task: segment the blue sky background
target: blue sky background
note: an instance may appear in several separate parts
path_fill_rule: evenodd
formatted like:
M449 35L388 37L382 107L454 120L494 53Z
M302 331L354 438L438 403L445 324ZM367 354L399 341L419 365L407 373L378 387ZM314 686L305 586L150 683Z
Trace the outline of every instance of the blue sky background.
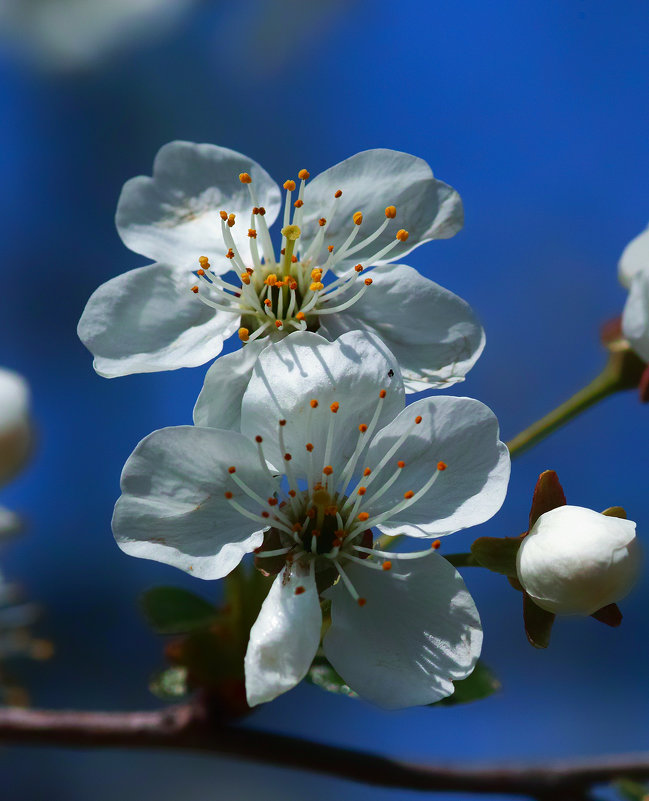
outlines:
M28 535L2 552L3 567L47 608L40 632L52 636L58 649L54 661L24 669L37 705L132 708L157 705L146 689L147 676L161 664L160 643L137 616L136 598L149 585L175 583L215 598L219 586L192 580L168 567L126 557L114 545L109 524L123 463L139 439L155 428L189 422L204 369L104 380L93 374L90 356L76 338L76 322L89 295L102 281L145 262L120 244L112 218L123 181L151 170L154 154L163 143L176 138L222 144L253 156L280 182L305 166L314 174L366 147L390 147L421 156L463 195L467 225L454 239L426 244L406 261L471 302L487 328L487 351L456 394L469 394L492 406L508 439L592 378L604 363L597 332L602 322L620 313L626 296L615 275L621 249L649 221L649 12L643 0L616 3L581 0L417 2L413 0L309 4L242 1L226 5L204 1L164 38L112 56L101 64L66 74L46 70L7 52L0 54L0 364L22 371L31 383L40 442L31 468L2 492L2 502L29 518ZM522 629L519 595L497 576L464 571L482 615L485 634L484 656L505 685L500 695L468 707L385 712L303 686L259 710L247 724L409 759L453 761L561 757L648 748L647 607L649 584L645 578L622 607L626 620L617 631L588 620L559 620L548 652L529 648ZM55 801L237 798L328 798L396 801L412 795L205 757L4 749L0 754L0 782L14 797ZM630 392L608 400L515 462L507 501L493 521L444 542L447 550L462 550L478 535L515 535L524 530L533 486L542 469L556 468L571 503L599 509L619 503L638 523L641 538L649 529L649 411Z

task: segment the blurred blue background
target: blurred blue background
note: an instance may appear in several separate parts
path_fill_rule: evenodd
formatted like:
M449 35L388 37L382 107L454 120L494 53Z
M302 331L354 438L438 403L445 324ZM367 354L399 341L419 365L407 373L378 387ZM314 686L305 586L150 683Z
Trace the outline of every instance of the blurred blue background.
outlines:
M28 535L2 551L2 564L47 610L39 630L57 643L53 661L23 668L35 704L60 707L153 708L159 703L147 692L148 675L162 664L160 643L139 618L135 599L149 585L175 583L215 598L219 587L190 579L168 567L127 557L114 546L109 523L122 465L138 440L155 428L189 422L204 369L105 380L96 376L75 328L86 299L102 281L145 262L121 245L112 220L122 182L137 174L149 174L157 148L175 138L225 145L253 156L280 182L305 166L314 174L362 149L387 146L421 156L463 195L467 225L455 238L421 247L406 261L471 302L488 332L486 352L457 393L478 397L496 411L507 439L586 383L604 365L597 328L620 311L626 297L615 276L618 254L649 220L649 16L645 1L565 0L558 2L385 2L206 2L186 8L168 29L74 65L48 60L47 45L30 36L4 44L0 59L0 271L0 364L19 370L30 380L40 440L34 462L3 494L1 500L28 518ZM472 706L387 713L304 685L255 713L246 724L409 759L453 761L561 757L648 748L647 607L649 584L645 579L622 606L625 622L615 631L590 620L559 620L548 652L536 652L524 640L519 595L495 575L463 571L483 617L486 659L503 681L502 693ZM1 749L0 778L4 798L57 801L235 798L347 798L395 801L415 794L379 790L323 778L211 758L167 754ZM556 468L571 503L599 509L623 504L643 535L649 530L649 411L629 392L608 400L515 462L505 507L490 523L444 542L445 550L462 550L478 535L515 535L524 530L535 477L545 468Z

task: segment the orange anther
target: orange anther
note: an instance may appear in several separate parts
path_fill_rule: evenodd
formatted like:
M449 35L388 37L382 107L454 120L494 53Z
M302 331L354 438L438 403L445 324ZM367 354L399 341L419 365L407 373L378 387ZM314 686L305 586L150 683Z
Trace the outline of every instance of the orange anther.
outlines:
M330 409L332 413L337 413L337 412L339 409L339 404L338 402L334 402L330 405Z
M249 228L248 231L248 237L254 239L258 238L257 237L257 232L255 229L251 228Z
M357 264L356 266L355 264L354 270L358 273L362 272L364 268L363 267L361 264Z
M324 467L322 473L328 476L330 476L333 472L333 467L329 465Z
M226 211L222 210L219 213L222 220L225 221L228 219L228 214Z
M320 218L318 222L320 227L324 227L325 226L327 221L326 218L322 217L324 218Z
M295 315L297 320L301 321L305 319L305 315L304 313L300 311Z
M361 224L363 220L363 216L362 212L358 211L353 214L352 220L353 219L354 224L359 225Z
M414 496L414 492L412 491L406 491L408 492L404 493L404 499L410 499Z
M312 399L311 398L310 403L311 408L317 408L318 406L318 402L316 399Z
M392 562L388 560L382 563L382 569L385 571L391 570L392 566Z
M301 585L295 588L295 595L299 595L304 593L305 591L305 587Z
M293 456L289 453L285 453L284 456L284 460L287 461L291 461L292 457Z
M314 282L310 284L309 290L314 292L316 291L320 291L324 289L324 285L320 282Z
M319 529L312 529L311 533L314 538L315 536L316 540L320 535L321 533Z
M325 515L328 516L334 516L336 515L338 510L337 506L333 505L331 505L325 508Z
M233 495L234 494L230 491L226 491L224 494L225 498L228 499L232 499Z
M270 506L274 506L277 505L278 501L277 498L273 497L269 497L271 498L268 498L268 503Z
M298 174L298 177L302 180L308 180L310 176L310 173L305 169L301 169Z
M439 461L437 465L437 470L442 471L446 470L447 468L447 464L444 462L443 461Z
M272 303L270 299L265 299L264 301L264 305L267 307L271 307L272 305Z
M298 259L297 256L293 255L291 258L291 262L293 263L297 263Z
M302 524L298 523L293 524L291 531L297 532L301 531L302 527Z
M410 234L405 229L401 229L397 232L396 237L396 239L402 242L408 241L407 240Z
M255 441L258 443L262 443L263 441L263 440L262 436L258 435L255 436Z
M441 540L439 539L435 539L431 544L431 548L436 550L440 548L441 544Z
M331 253L334 251L334 247L333 245L329 245L328 248L328 252Z
M359 487L357 491L357 494L361 496L363 496L365 495L367 490L366 487Z
M307 517L311 519L315 518L315 517L317 513L316 509L312 508L306 512Z
M259 212L259 208L255 206L252 210L253 215L257 215Z
M264 282L265 284L269 286L273 286L277 283L278 279L276 274L270 273L266 278Z
M290 285L289 286L290 290L294 291L298 289L298 285L296 281L291 281Z
M246 327L241 327L238 332L238 335L241 341L244 342L248 341L249 337L249 331Z
M196 272L198 276L204 276L205 274L205 270L201 269L198 269Z
M357 601L358 604L360 608L361 607L365 606L367 602L365 598L361 597L359 597Z
M240 278L243 284L249 285L250 283L250 277L248 273L244 273L240 275Z
M209 261L207 257L205 256L200 256L198 260L200 265L204 267L209 265Z
M371 278L366 278L364 281L364 282L366 286L370 286L373 282L373 279Z
M366 432L368 428L367 424L359 424L358 428L360 433L364 433Z
M363 476L367 477L368 476L371 474L372 470L369 468L365 468L363 472Z
M396 207L392 205L385 208L385 214L386 218L391 219L395 218L396 216Z
M299 199L294 202L294 207L299 209L300 208L304 205L304 202L301 200Z
M288 491L288 495L293 498L296 497L296 491L292 489Z
M275 323L276 328L279 329L282 327L282 323L280 320L276 320Z
M234 474L236 471L236 467L232 466L231 465L228 469L228 473L230 474Z
M285 426L287 422L286 419L280 419L279 421L279 425L283 427L284 426Z
M415 424L419 425L422 421L422 417L421 416L417 416L415 419Z
M247 267L246 270L246 272L250 275L252 275L254 272L255 271L251 268Z
M386 393L387 394L385 389L381 389L379 393L379 398L383 399L386 397Z
M340 198L338 197L342 196L342 190L337 190L334 195L335 198Z
M314 448L313 444L311 443L307 443L305 447L308 452L312 452Z
M191 286L191 291L196 294L199 292L199 287L197 286L193 286L192 288Z
M270 516L269 512L264 510L264 511L261 512L261 516L265 518L269 518Z
M370 515L366 512L361 512L358 516L358 520L362 522L364 522L368 520Z
M231 249L233 248L229 248L226 254L225 253L227 259L233 259L234 257L234 251Z
M228 218L227 223L228 227L233 227L235 223L235 214L232 213L228 215Z
M311 276L312 280L317 281L321 280L322 274L322 269L320 268L314 268L311 272Z
M241 183L245 184L249 184L253 181L252 180L251 176L247 173L244 172L239 175L239 179Z
M291 180L287 180L283 185L283 188L288 191L294 191L296 187L295 181Z
M405 466L405 462L401 460L397 462L397 464L400 469L403 469Z

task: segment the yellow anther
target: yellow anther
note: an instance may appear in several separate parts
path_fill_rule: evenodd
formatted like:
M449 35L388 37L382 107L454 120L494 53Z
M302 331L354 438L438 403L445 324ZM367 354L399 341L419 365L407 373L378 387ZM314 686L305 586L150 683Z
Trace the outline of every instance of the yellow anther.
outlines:
M255 206L252 210L253 215L255 215L259 214L259 208Z
M311 272L311 277L313 281L319 281L322 277L322 269L318 268L314 268Z
M246 327L241 327L238 332L239 339L243 342L247 342L249 338L249 329L245 328Z
M257 232L255 229L251 228L249 228L248 231L248 237L251 238L256 239L257 237Z
M239 276L243 284L249 285L250 283L250 277L248 273L243 273Z
M233 227L235 224L235 214L231 213L228 217L227 223L228 227Z
M289 225L281 230L282 235L289 241L296 241L300 237L301 233L299 226L295 225Z
M228 219L228 214L226 211L222 210L219 213L222 220L225 221Z
M431 545L431 548L435 550L439 549L441 545L441 540L437 539L433 541Z
M405 462L401 460L399 462L398 460L397 466L401 469L403 469L405 466Z
M253 181L252 180L251 176L247 173L244 172L239 175L239 179L241 183L245 184L249 184Z
M298 174L298 177L302 180L308 180L310 176L310 173L305 169L301 169Z
M353 214L353 223L360 226L363 220L363 216L362 212L358 211Z
M205 256L200 256L198 260L200 265L204 268L209 267L209 261L207 257Z
M310 285L309 289L314 292L317 291L324 289L324 285L320 282L314 282Z
M283 188L288 191L294 191L296 187L295 181L291 180L287 180L283 185Z
M396 216L396 207L394 206L388 206L385 210L385 214L386 218L390 219L394 219Z
M402 242L408 241L407 240L410 234L405 229L401 229L397 232L396 237L396 239Z
M278 281L277 275L272 273L266 277L266 278L264 282L266 285L271 286L271 287L276 285Z

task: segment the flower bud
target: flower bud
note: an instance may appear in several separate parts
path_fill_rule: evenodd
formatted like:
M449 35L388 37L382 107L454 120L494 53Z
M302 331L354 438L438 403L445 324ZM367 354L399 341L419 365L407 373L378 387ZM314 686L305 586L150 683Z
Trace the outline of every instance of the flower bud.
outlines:
M627 595L637 578L640 554L635 534L635 522L605 515L583 507L563 505L541 515L522 542L517 557L517 574L521 585L539 607L555 614L570 614L587 616Z

